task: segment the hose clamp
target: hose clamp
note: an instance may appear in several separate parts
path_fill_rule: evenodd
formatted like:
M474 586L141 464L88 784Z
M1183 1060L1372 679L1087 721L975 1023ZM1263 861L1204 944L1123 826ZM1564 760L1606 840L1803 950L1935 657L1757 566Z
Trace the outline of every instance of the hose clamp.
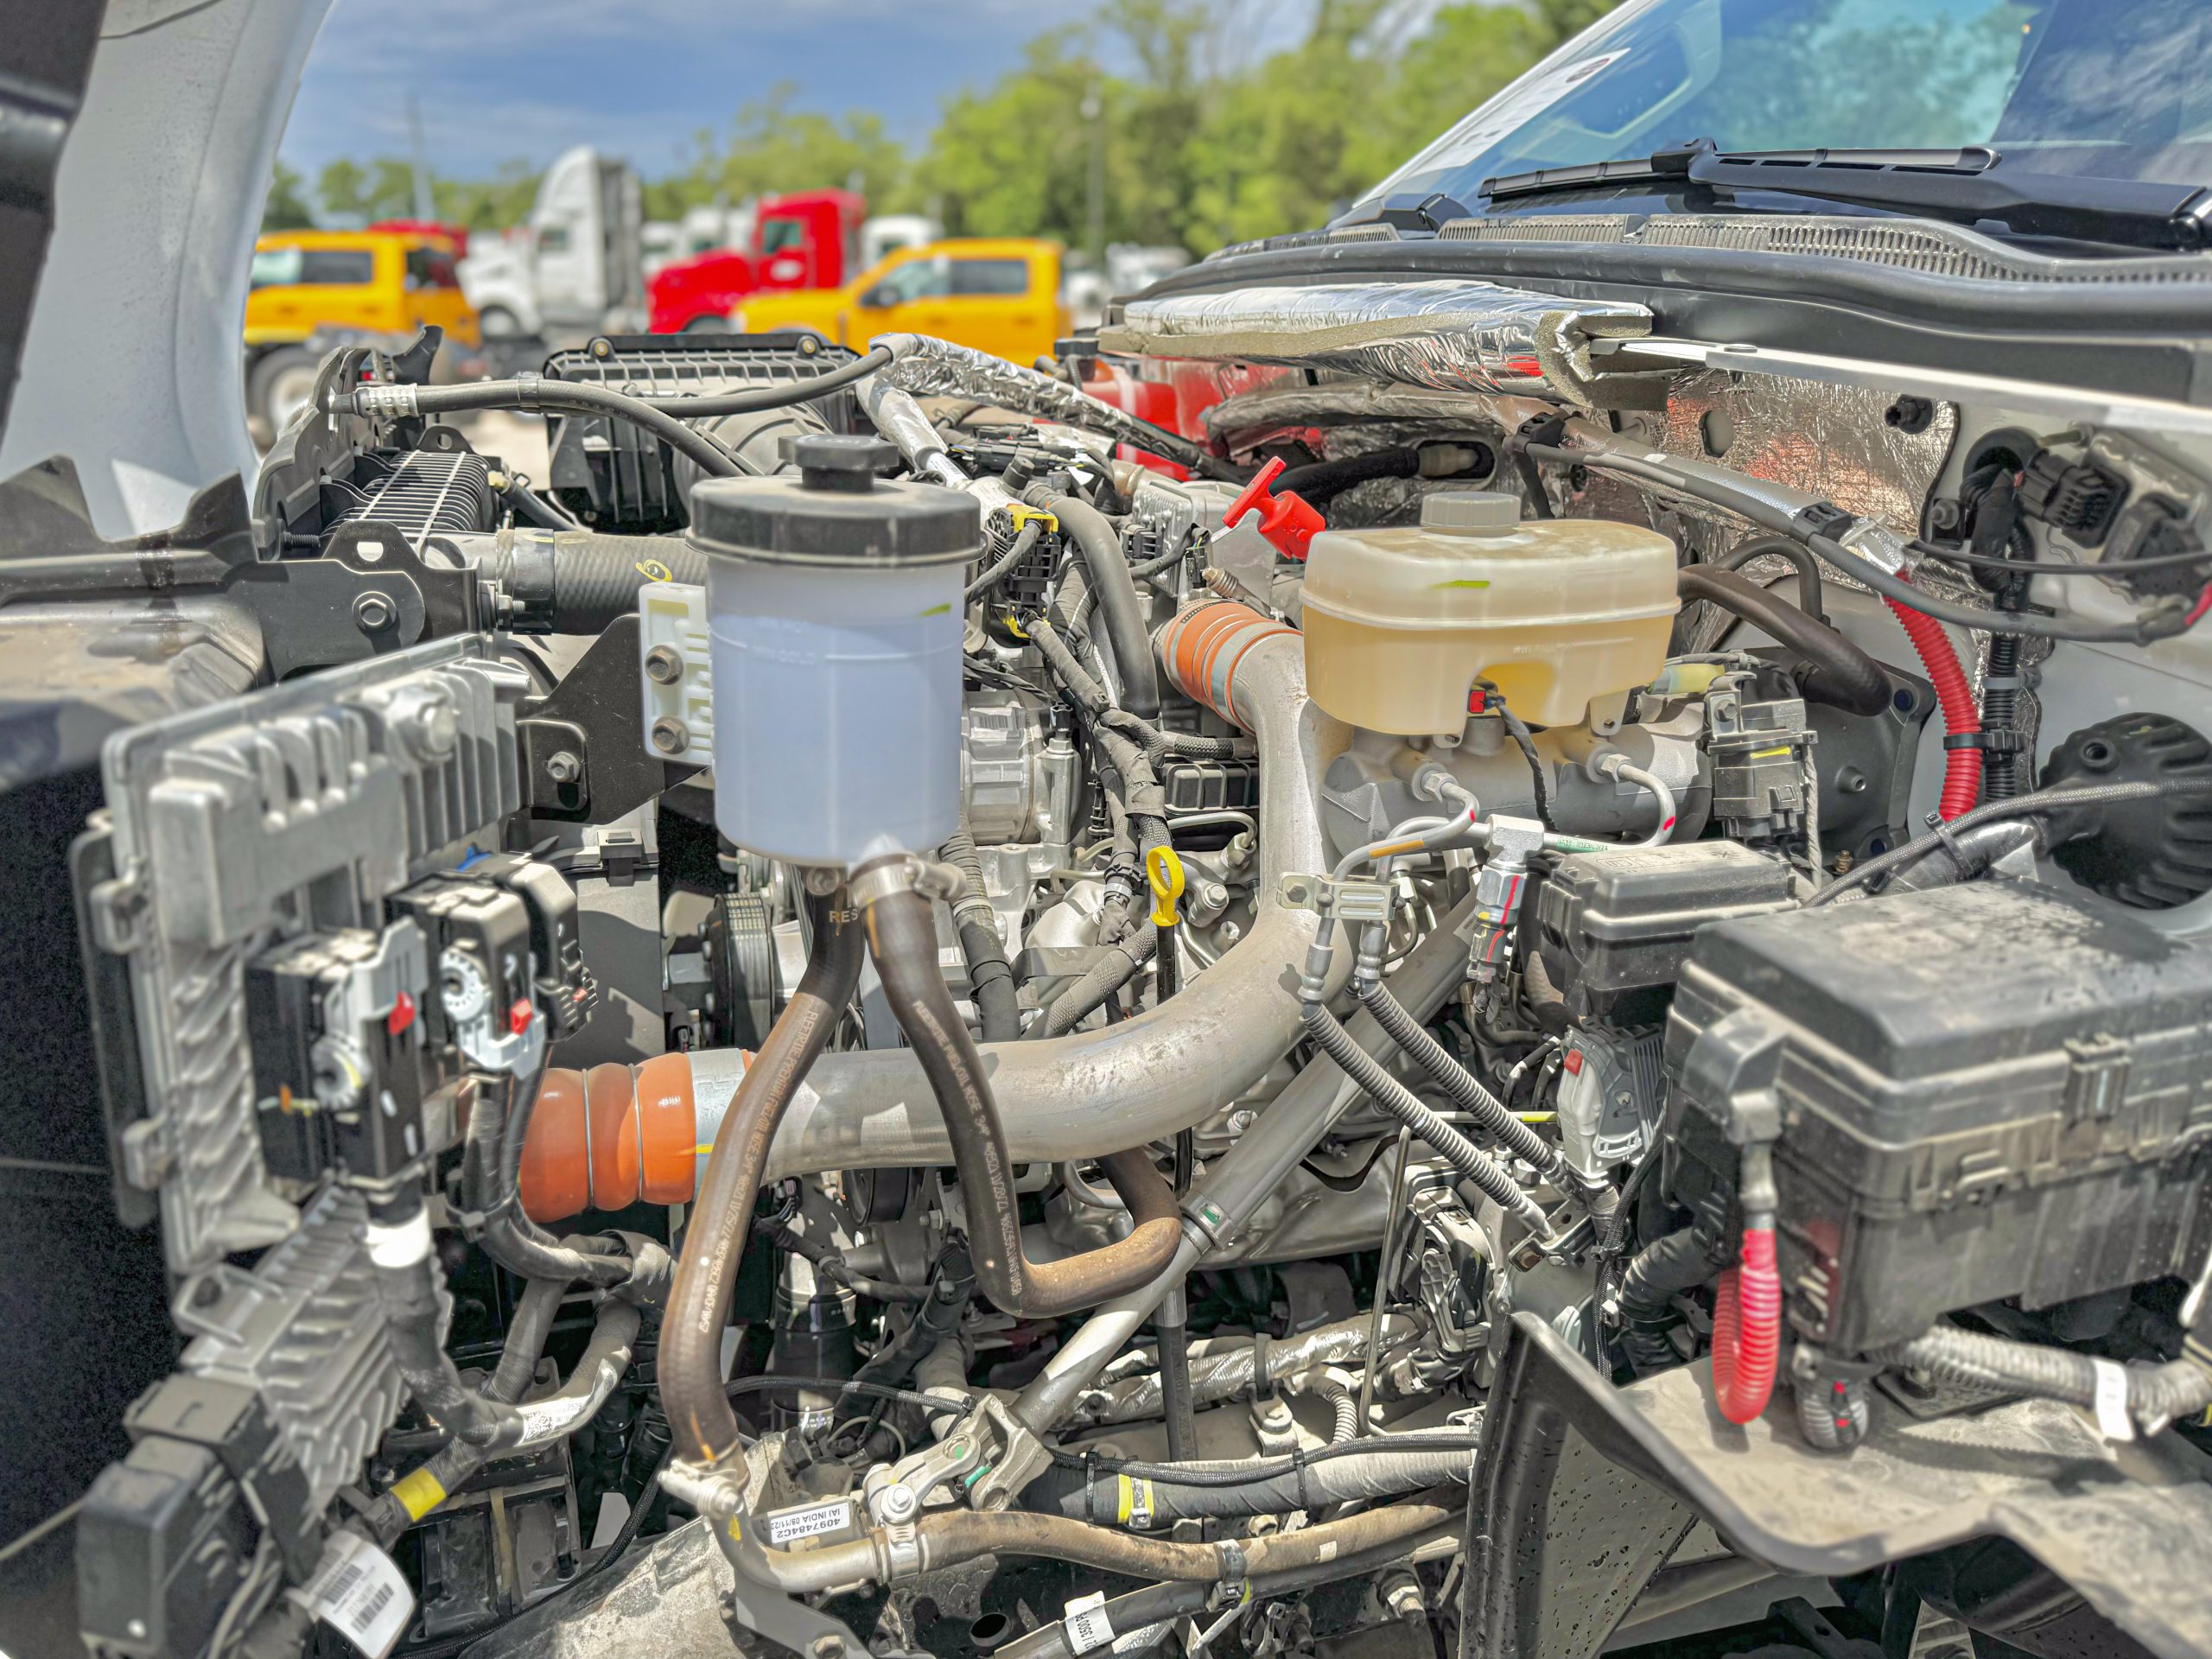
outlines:
M926 1569L925 1554L917 1526L910 1522L884 1526L880 1531L880 1554L886 1583L918 1576Z
M410 384L379 383L363 384L352 389L350 401L351 412L361 416L413 416L419 412L416 387ZM346 404L347 393L340 389L331 395L334 412L342 412Z
M950 901L965 891L965 877L954 865L932 863L910 853L901 853L869 862L852 876L849 883L849 901L855 909L863 911L882 899L901 893L916 892L926 898Z

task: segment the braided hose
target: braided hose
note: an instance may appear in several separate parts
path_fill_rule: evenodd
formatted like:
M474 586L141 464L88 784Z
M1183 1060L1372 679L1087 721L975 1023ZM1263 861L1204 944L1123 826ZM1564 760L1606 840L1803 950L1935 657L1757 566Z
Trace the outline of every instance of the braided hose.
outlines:
M2044 1347L1950 1326L1940 1326L1873 1356L1884 1363L1922 1371L1939 1382L2026 1395L2088 1408L2098 1404L2100 1369L2113 1363L2063 1349ZM2114 1367L2124 1384L2127 1413L2147 1433L2178 1418L2198 1415L2212 1404L2212 1375L2189 1358L2158 1365Z
M1365 1094L1441 1155L1460 1178L1471 1181L1491 1200L1522 1220L1538 1237L1548 1236L1550 1228L1544 1211L1497 1161L1487 1156L1366 1052L1322 1003L1309 1001L1301 1008L1304 1026L1317 1046Z
M1303 1382L1303 1389L1330 1406L1333 1414L1330 1444L1341 1444L1357 1438L1360 1418L1356 1395L1343 1382L1323 1371Z

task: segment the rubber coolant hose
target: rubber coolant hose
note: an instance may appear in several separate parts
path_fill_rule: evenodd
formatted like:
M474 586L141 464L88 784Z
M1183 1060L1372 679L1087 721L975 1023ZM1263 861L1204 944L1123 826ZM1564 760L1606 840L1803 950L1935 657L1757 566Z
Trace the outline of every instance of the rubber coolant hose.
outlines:
M715 441L685 424L683 417L696 413L674 402L665 404L620 392L606 386L533 378L524 380L493 380L460 385L421 386L378 383L336 391L332 398L335 410L368 416L423 416L499 409L620 418L638 426L714 477L744 476L744 468Z
M1982 725L1968 681L1943 625L1891 597L1886 601L1920 658L1942 707L1948 739L1979 737ZM1975 808L1980 793L1982 752L1979 747L1947 744L1944 780L1938 810L1944 822L1953 821Z
M1811 669L1801 683L1804 696L1864 717L1879 714L1889 706L1891 684L1876 660L1834 628L1735 571L1704 565L1688 565L1678 569L1677 584L1681 597L1709 601L1753 624L1806 659Z
M1633 1371L1640 1377L1679 1363L1681 1357L1664 1333L1675 1321L1671 1306L1673 1298L1711 1281L1726 1253L1725 1237L1718 1230L1700 1224L1660 1237L1647 1243L1630 1261L1622 1278L1618 1294L1622 1345Z
M1145 721L1157 719L1160 706L1156 669L1141 599L1117 533L1103 514L1078 498L1040 490L1032 493L1032 504L1052 512L1084 565L1114 653L1116 669L1122 681L1122 706Z
M702 586L707 579L707 556L682 537L667 536L615 536L577 529L552 530L518 528L501 532L493 550L478 558L478 575L496 583L517 607L521 621L564 633L598 634L620 616L637 611L639 588L658 580Z
M777 1126L857 990L863 958L861 929L846 911L819 902L814 906L814 946L801 982L746 1071L718 1129L688 1228L662 1332L658 1362L661 1402L680 1455L715 1465L740 1446L739 1427L723 1388L721 1350L741 1254L751 1232L754 1206Z
M1733 1424L1745 1425L1760 1417L1770 1402L1777 1368L1782 1295L1776 1261L1775 1235L1770 1226L1747 1227L1742 1237L1740 1266L1725 1270L1719 1277L1712 1335L1712 1369L1715 1395L1723 1416Z
M1712 563L1715 568L1738 572L1752 561L1763 556L1778 557L1790 563L1797 575L1798 608L1807 615L1825 624L1822 579L1817 558L1799 540L1787 535L1751 535Z
M1392 448L1360 455L1319 461L1289 469L1277 476L1273 487L1276 494L1294 493L1318 507L1356 484L1382 479L1403 479L1419 476L1421 456L1412 448Z
M912 889L890 892L868 904L863 914L868 944L892 1010L910 1043L943 1112L967 1210L970 1254L979 1283L998 1311L1020 1318L1045 1318L1095 1306L1148 1283L1166 1269L1181 1240L1181 1214L1173 1192L1141 1148L1101 1158L1100 1167L1128 1210L1133 1230L1116 1243L1057 1262L1032 1263L1022 1254L1019 1201L1005 1137L977 1051L946 988L938 963L936 928L929 902Z
M1020 1006L1013 973L984 886L980 857L973 836L963 829L944 842L940 855L961 872L963 887L951 906L957 935L968 970L970 988L978 1012L983 1041L1008 1041L1021 1036Z

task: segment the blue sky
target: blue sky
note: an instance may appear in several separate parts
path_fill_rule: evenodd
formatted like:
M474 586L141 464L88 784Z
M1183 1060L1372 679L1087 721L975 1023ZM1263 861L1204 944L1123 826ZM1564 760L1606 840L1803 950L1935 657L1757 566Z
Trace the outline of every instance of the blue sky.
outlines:
M1049 29L1095 18L1103 0L812 0L764 4L754 0L336 0L304 73L281 153L310 178L329 159L406 154L406 99L419 98L433 168L454 177L486 176L511 157L541 165L571 143L594 143L656 176L682 166L690 138L703 127L721 133L736 107L785 80L795 83L803 108L876 110L899 137L916 140L929 131L942 100L964 86L982 86L1019 61L1024 42Z

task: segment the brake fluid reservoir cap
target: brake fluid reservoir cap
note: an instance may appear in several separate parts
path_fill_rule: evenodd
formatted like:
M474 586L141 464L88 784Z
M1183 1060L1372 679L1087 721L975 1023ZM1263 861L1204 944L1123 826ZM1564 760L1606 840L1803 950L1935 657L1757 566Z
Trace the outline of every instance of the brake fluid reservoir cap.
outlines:
M938 486L884 480L877 475L898 452L881 438L817 433L792 441L786 453L798 468L797 477L702 479L690 491L689 542L709 556L820 568L916 567L963 563L974 556L981 543L980 509L973 496Z
M1424 528L1459 534L1493 534L1514 530L1520 524L1520 503L1517 498L1503 493L1467 491L1439 493L1427 495L1423 501L1421 523Z

